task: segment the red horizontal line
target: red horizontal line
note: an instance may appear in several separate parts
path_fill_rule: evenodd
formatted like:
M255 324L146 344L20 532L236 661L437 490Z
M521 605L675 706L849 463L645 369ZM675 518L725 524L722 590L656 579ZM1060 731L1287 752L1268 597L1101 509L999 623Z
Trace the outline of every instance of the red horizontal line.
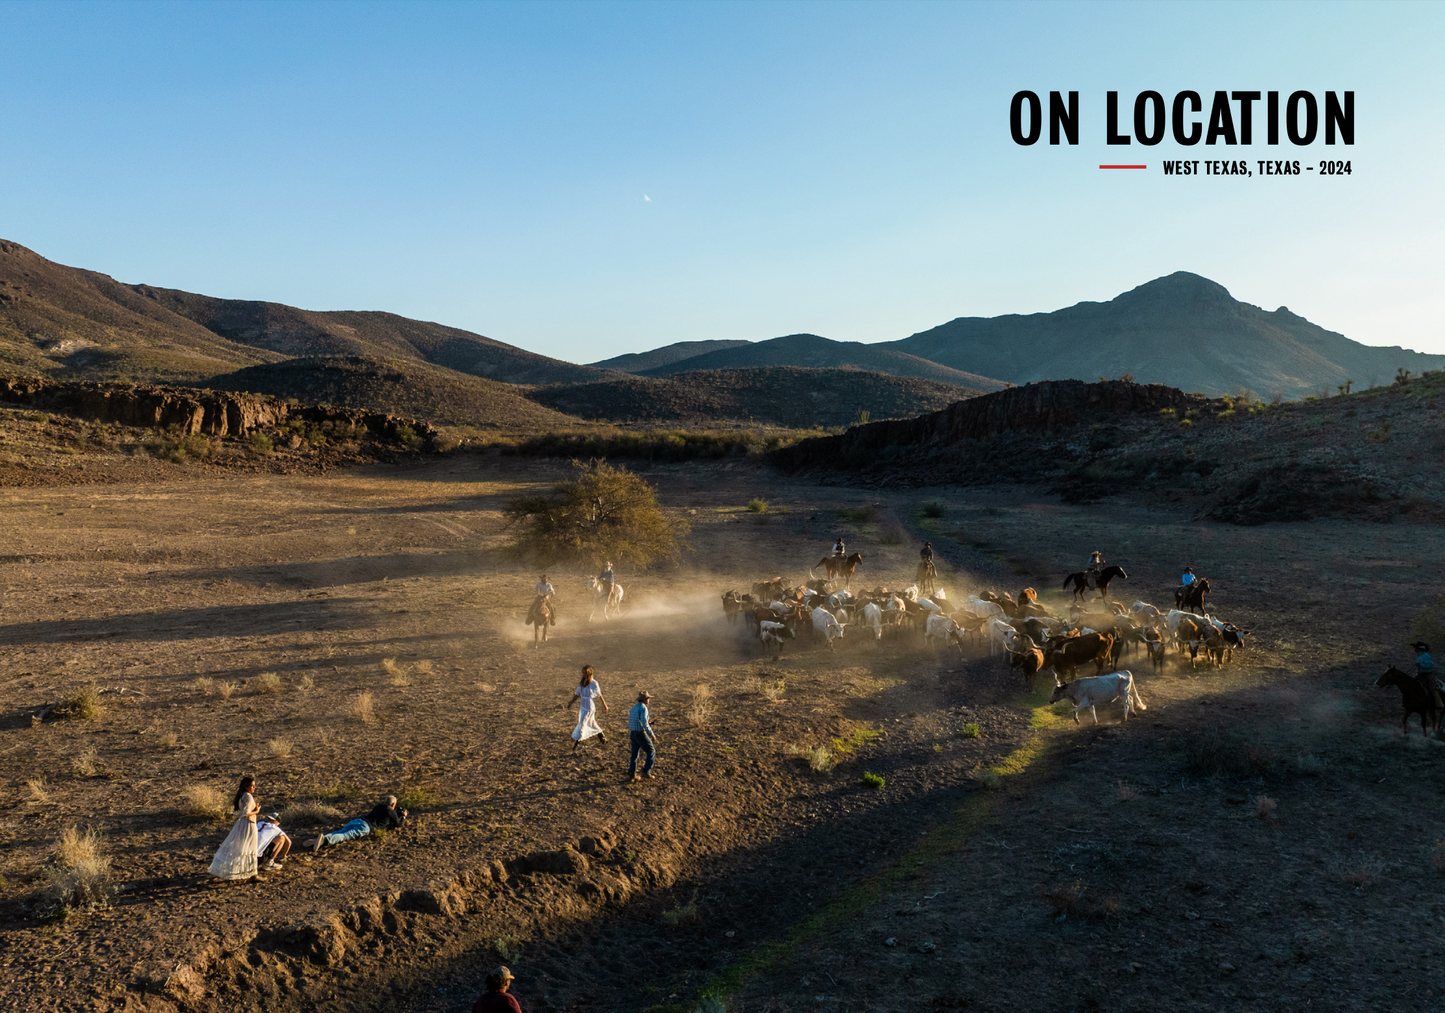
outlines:
M1146 169L1147 165L1100 165L1099 169Z

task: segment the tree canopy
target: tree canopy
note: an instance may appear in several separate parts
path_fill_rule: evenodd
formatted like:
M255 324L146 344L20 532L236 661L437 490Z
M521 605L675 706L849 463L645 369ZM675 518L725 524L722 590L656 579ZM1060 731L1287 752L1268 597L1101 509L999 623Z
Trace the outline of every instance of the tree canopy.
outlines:
M506 508L507 519L520 527L514 546L521 553L546 565L556 562L585 561L594 566L607 561L645 567L661 559L676 561L687 546L683 540L691 527L684 518L669 519L659 505L654 488L633 472L598 460L579 465L576 479L555 486L550 495L526 497L512 501Z

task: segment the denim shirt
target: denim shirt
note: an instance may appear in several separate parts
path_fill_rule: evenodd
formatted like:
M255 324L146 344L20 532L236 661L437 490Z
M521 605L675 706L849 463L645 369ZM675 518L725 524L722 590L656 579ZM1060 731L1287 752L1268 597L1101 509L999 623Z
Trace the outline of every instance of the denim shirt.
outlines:
M653 734L649 721L649 712L645 703L638 702L629 710L629 731L641 731L650 736Z

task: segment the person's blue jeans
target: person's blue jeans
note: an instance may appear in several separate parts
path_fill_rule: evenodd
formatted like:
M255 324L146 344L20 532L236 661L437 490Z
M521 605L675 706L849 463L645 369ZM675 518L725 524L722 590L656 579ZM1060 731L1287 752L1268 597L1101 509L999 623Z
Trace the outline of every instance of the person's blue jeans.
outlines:
M629 769L629 778L636 775L637 762L639 754L645 752L646 760L643 770L644 774L650 772L654 765L656 757L655 745L645 732L639 731L630 731L631 747L631 757Z
M341 830L322 835L323 841L327 846L362 838L370 834L371 828L368 822L362 819L354 819L345 824Z

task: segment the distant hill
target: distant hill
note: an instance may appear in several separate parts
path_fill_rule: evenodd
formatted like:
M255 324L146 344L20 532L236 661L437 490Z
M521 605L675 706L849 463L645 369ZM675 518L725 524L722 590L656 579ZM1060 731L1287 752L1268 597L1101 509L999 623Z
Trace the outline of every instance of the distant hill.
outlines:
M903 418L933 411L982 392L948 383L853 369L811 369L786 366L698 371L660 378L614 374L610 379L588 383L539 388L531 392L532 399L566 414L600 421L652 423L666 422L709 425L721 422L751 423L798 428L841 426L855 423L864 410L874 419Z
M420 419L437 425L464 425L513 431L575 425L581 422L524 397L514 386L403 358L372 359L355 356L292 359L249 367L211 378L205 383L211 389L253 393L349 408L366 408Z
M1088 381L1130 374L1140 383L1160 383L1217 396L1246 387L1265 399L1277 392L1290 400L1353 380L1357 388L1392 380L1398 367L1417 372L1445 367L1445 356L1423 354L1395 347L1366 346L1316 325L1282 307L1272 312L1233 299L1225 288L1196 274L1177 272L1140 286L1105 303L1086 302L1050 313L961 318L884 346L956 368L972 370L1019 384L1048 379L1078 379Z
M21 245L0 240L0 362L31 372L75 378L195 383L228 369L298 357L341 355L410 359L510 383L574 382L604 376L601 370L548 358L456 328L373 311L309 311L275 303L222 299L169 289L120 283L106 275L53 263Z
M745 369L763 366L790 366L810 368L852 368L953 384L975 391L1001 390L1005 385L1002 381L928 361L883 344L865 344L858 342L841 342L810 334L796 334L705 353L640 372L650 376L668 376L683 372L724 369Z
M677 342L642 353L630 353L590 364L594 367L635 373L666 366L704 353L748 345L752 342L740 340L706 340Z

